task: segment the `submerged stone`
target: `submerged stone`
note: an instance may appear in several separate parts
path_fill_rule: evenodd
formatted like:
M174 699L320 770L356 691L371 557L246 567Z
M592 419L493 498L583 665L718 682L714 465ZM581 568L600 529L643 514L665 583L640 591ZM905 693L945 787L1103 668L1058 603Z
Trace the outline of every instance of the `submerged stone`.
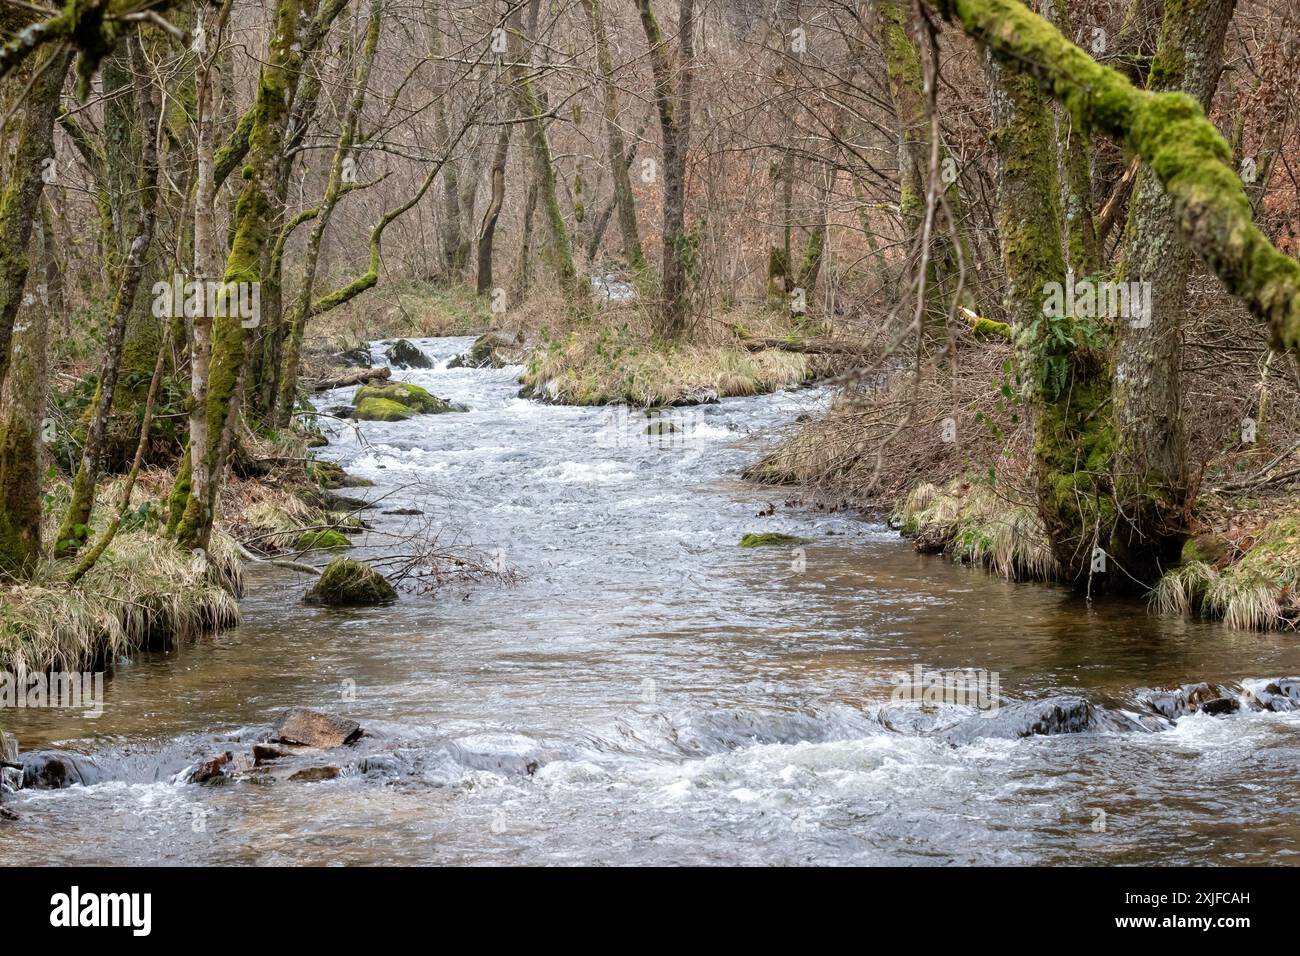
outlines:
M739 543L739 547L748 548L774 546L795 546L805 543L805 539L789 535L777 533L746 533Z
M90 758L84 755L52 751L38 751L22 755L23 776L22 785L23 789L60 789L77 785L89 786L102 780L104 775L98 765Z

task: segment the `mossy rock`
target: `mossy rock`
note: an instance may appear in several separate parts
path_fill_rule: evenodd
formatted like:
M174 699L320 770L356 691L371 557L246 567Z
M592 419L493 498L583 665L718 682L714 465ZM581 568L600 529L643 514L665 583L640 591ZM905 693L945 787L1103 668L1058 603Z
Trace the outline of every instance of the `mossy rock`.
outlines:
M805 543L806 539L789 535L777 533L746 533L738 544L743 548L778 546L797 546Z
M477 338L469 351L448 363L448 368L498 368L521 363L523 359L523 351L520 345L502 332L487 332Z
M371 399L379 399L405 407L414 413L429 414L437 414L456 411L466 411L465 406L452 403L433 395L419 386L407 383L392 383L383 385L362 385L354 395L354 403L357 407L354 417L361 418L362 405Z
M418 347L404 339L399 339L386 350L385 354L392 368L402 369L413 368L431 368L433 363Z
M1216 564L1232 554L1232 544L1226 539L1210 533L1204 533L1188 539L1183 546L1181 554L1181 563L1186 564L1196 561L1201 561L1210 564Z
M404 405L383 398L369 397L358 401L353 415L354 419L361 421L370 421L389 422L402 421L414 416L416 412Z
M347 548L352 545L347 537L339 531L331 529L323 529L304 532L297 540L296 545L298 550L331 550Z
M365 563L347 558L338 558L329 564L320 578L304 597L305 604L336 607L377 606L392 603L398 597L395 589L383 576Z

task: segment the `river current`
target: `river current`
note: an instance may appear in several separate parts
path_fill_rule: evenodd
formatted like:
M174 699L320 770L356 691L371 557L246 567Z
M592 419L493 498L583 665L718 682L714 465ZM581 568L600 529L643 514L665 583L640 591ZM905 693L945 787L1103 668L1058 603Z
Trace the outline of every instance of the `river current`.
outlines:
M1164 732L1075 734L951 745L895 701L900 673L972 667L995 673L1007 702L1073 693L1117 712L1137 708L1142 689L1300 674L1296 635L1263 635L1149 615L1141 602L1085 603L1062 589L1006 582L936 557L919 556L889 528L850 512L809 507L795 490L747 486L736 477L780 428L829 401L817 388L663 412L553 406L517 398L519 369L447 369L472 338L419 340L435 367L394 373L470 411L356 426L330 421L325 455L375 486L347 491L380 502L362 514L375 531L357 539L356 557L416 553L435 533L441 550L472 552L511 574L405 591L393 607L348 611L304 607L305 575L264 565L251 568L241 627L115 665L100 718L51 709L5 715L25 750L57 746L90 754L108 778L91 786L6 796L21 820L3 827L0 863L329 864L890 864L1295 863L1300 831L1300 712L1186 716ZM357 719L369 736L321 759L341 772L320 783L257 778L215 787L178 783L176 774L205 756L257 737L289 707L311 707ZM800 547L738 548L746 532L779 532L805 539ZM350 389L317 397L321 409L349 400ZM967 716L949 704L940 719Z

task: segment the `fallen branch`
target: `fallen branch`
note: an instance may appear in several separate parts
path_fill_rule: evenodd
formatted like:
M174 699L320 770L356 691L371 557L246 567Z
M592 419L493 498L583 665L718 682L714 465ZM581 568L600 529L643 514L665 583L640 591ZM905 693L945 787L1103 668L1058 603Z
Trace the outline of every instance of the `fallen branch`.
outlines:
M340 388L370 383L376 381L387 380L391 374L391 368L386 367L371 367L359 369L333 376L324 378L308 383L308 387L314 392L320 392Z

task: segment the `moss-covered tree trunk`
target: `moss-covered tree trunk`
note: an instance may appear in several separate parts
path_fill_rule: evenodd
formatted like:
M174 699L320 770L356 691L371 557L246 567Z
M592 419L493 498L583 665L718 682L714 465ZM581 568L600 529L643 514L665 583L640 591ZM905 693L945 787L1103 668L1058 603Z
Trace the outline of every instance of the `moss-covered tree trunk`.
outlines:
M33 88L25 94L23 106L18 115L12 164L0 198L0 384L4 383L11 358L13 330L30 266L28 245L45 181L54 167L53 126L63 82L68 70L70 54L55 45L41 50L32 61L36 77Z
M1064 283L1066 271L1062 242L1059 180L1056 162L1054 119L1033 77L1014 71L988 55L986 61L998 177L998 221L1007 280L1007 313L1011 320L1035 432L1034 453L1038 508L1061 573L1067 580L1077 581L1089 575L1094 548L1109 535L1112 517L1106 497L1110 454L1109 376L1099 343L1088 343L1097 333L1071 315L1045 316L1043 305L1050 283Z
M283 428L290 424L297 394L297 373L306 326L312 314L312 299L322 242L335 208L347 187L344 181L344 165L353 147L360 115L365 102L370 73L376 56L381 27L383 8L382 0L371 0L367 32L355 74L352 94L342 122L329 172L325 193L315 212L313 227L305 246L301 282L286 318L286 333L277 396L271 409L276 426Z
M1142 283L1149 296L1149 309L1140 316L1119 317L1119 344L1115 382L1116 459L1115 488L1121 518L1113 546L1127 571L1143 581L1153 581L1178 560L1186 531L1185 507L1189 481L1183 413L1184 391L1181 379L1182 347L1190 253L1179 235L1173 202L1150 168L1142 168L1130 207L1120 277L1126 281ZM1164 19L1149 78L1151 90L1182 90L1208 109L1222 65L1224 39L1236 0L1166 0Z
M56 555L66 555L79 549L88 536L97 483L107 444L108 429L118 385L129 319L136 308L137 295L153 238L157 204L158 157L156 147L158 120L148 69L138 38L130 38L126 45L134 74L132 79L135 137L139 144L139 168L136 175L133 204L135 217L125 255L119 265L119 278L107 319L101 366L79 465L73 481L71 500L56 537Z
M937 0L940 9L973 37L987 44L998 58L1031 75L1067 107L1080 130L1089 135L1112 135L1150 167L1172 200L1174 216L1184 241L1258 318L1273 347L1300 356L1300 264L1277 250L1252 221L1250 201L1236 170L1231 166L1231 149L1194 99L1181 92L1152 92L1136 88L1123 74L1101 65L1017 0Z
M288 88L293 79L290 70L300 49L297 40L300 0L277 0L269 53L259 75L244 184L236 206L233 240L223 276L226 285L259 283L268 241L268 225L273 219L272 201L288 115L289 101ZM211 534L219 482L232 441L246 357L246 330L237 309L235 314L212 318L212 353L207 375L202 470L206 471L206 490L191 486L176 533L179 544L188 549L206 549ZM197 452L190 466L195 474L201 470Z
M23 309L13 339L10 371L0 392L0 577L26 578L41 556L42 487L45 475L44 434L48 380L47 349L49 310L36 300Z
M635 206L626 160L627 149L619 122L618 90L614 80L613 67L601 0L583 0L583 6L589 20L596 46L597 68L602 85L607 154L613 185L614 208L619 224L626 260L634 275L639 277L647 267L639 236Z
M1092 151L1088 137L1077 130L1069 113L1059 108L1056 116L1058 160L1061 178L1067 260L1068 267L1081 277L1097 274L1103 266L1102 252L1095 225L1092 179ZM1068 0L1042 0L1041 7L1044 16L1066 36L1074 36L1074 28Z
M663 154L663 205L660 334L672 338L685 330L688 316L687 280L693 254L693 245L686 231L686 202L685 179L690 142L695 18L693 0L682 0L679 7L678 55L675 69L649 0L638 0L641 21L647 41L654 80L654 96L660 122Z

